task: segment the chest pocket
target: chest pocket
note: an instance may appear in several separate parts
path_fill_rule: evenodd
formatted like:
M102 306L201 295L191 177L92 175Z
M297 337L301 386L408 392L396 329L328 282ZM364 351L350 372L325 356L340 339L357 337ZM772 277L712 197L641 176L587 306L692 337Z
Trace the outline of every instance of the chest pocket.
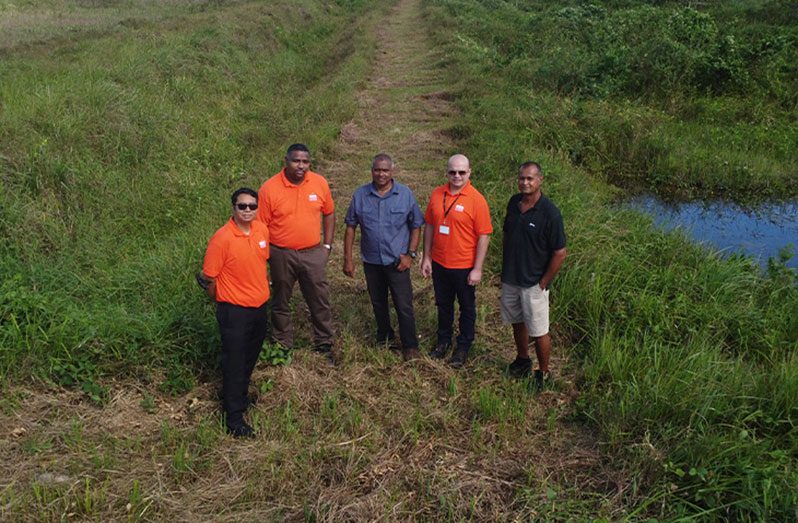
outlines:
M408 210L404 209L392 209L389 214L390 224L396 227L401 226L407 222Z

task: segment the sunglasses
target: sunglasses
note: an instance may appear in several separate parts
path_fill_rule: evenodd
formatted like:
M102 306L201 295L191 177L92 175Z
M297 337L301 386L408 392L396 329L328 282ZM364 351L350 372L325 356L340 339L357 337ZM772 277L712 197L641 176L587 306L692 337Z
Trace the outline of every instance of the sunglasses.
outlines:
M465 176L468 172L469 171L461 170L449 170L448 173L448 175L452 176L456 175Z
M236 206L238 210L243 211L248 209L253 211L258 209L258 204L256 203L238 203L234 206Z

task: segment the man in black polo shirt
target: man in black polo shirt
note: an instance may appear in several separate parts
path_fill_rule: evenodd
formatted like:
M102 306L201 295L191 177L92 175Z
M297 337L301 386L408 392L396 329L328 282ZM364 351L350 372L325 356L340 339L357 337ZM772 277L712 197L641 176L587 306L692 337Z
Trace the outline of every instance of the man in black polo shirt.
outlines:
M566 239L562 218L558 208L540 192L543 178L540 164L533 162L526 162L519 167L518 183L519 193L510 198L504 222L501 306L502 320L512 325L518 357L509 365L509 373L515 377L526 377L531 371L531 359L529 355L529 337L533 337L539 368L535 372L536 387L541 391L549 372L549 359L551 344L549 333L549 286L560 268L566 256Z

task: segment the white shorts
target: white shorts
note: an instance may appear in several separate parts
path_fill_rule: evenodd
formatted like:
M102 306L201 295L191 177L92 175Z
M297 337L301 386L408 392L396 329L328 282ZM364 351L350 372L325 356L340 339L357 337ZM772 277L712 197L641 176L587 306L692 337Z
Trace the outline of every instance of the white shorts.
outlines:
M542 290L538 284L528 287L520 287L502 282L500 303L502 320L507 324L525 323L530 337L539 337L549 333L549 290Z

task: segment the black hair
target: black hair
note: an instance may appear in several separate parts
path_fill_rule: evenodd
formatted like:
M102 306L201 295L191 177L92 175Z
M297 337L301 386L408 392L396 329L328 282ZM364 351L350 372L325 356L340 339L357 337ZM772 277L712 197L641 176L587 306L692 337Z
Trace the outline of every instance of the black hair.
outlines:
M290 156L291 153L295 151L299 151L306 152L310 155L310 152L308 148L305 144L301 143L296 143L289 146L286 153L286 157Z
M232 205L236 205L238 197L242 194L246 194L254 197L257 202L258 196L257 192L250 188L246 187L243 187L236 190L232 195L231 199Z
M536 162L532 161L526 161L519 166L519 174L525 170L530 167L534 167L536 170L538 174L542 176L542 168L540 164Z

